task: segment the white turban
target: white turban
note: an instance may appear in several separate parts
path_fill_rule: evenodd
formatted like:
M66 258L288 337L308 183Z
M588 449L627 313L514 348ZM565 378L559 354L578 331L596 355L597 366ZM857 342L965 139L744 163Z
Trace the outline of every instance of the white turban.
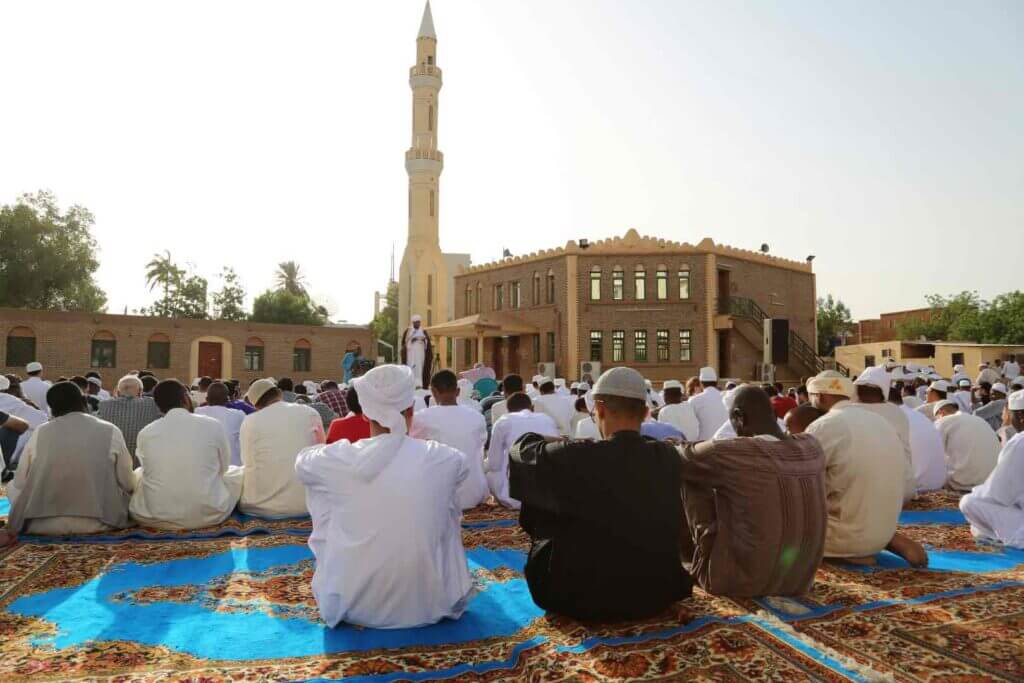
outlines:
M411 322L415 323L416 322L422 322L422 319L420 315L416 314L414 314L411 318Z
M393 434L405 435L407 431L406 419L402 413L413 406L414 400L415 381L411 369L403 365L382 365L374 368L364 375L353 380L363 412L370 419L387 428Z
M838 395L851 398L855 395L854 384L850 379L834 371L826 370L808 381L807 386L808 393L813 394L819 394Z

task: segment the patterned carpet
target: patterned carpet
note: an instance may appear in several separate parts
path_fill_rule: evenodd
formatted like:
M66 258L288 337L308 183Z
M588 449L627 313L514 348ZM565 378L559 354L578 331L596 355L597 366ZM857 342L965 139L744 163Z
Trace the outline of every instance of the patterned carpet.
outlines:
M587 624L545 615L532 604L521 573L528 541L509 513L486 507L466 514L463 537L479 592L462 619L420 629L385 631L347 627L326 630L319 620L309 586L313 565L305 541L309 520L262 521L238 516L219 528L179 534L139 530L99 537L52 540L30 539L0 554L0 681L94 680L313 681L348 680L374 682L435 680L508 681L616 680L781 681L939 681L1024 680L1024 552L976 544L955 509L956 497L940 492L915 502L904 514L903 531L929 545L931 569L914 571L892 555L881 554L878 567L867 569L831 564L821 568L813 593L800 599L773 598L735 601L698 593L657 618L625 624Z

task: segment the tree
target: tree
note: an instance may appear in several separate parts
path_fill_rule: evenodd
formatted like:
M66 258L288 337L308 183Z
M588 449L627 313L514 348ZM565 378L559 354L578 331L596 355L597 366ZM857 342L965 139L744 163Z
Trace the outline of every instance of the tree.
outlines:
M106 309L106 294L92 281L99 264L97 258L98 246L90 231L95 222L93 215L83 207L74 205L61 214L55 195L44 190L33 194L22 194L13 205L0 206L0 306L24 308L97 312Z
M282 288L275 290L268 290L256 297L253 304L253 310L250 320L257 322L288 324L324 325L327 319L308 298L294 293L286 289Z
M849 308L840 300L834 298L830 293L828 297L817 299L817 322L818 356L830 356L842 337L853 328L853 322Z
M244 309L245 291L236 272L230 267L224 267L220 276L222 283L222 288L212 295L214 315L217 319L224 320L238 321L245 320L248 316Z
M207 297L208 283L206 279L196 275L190 275L173 262L170 252L165 250L164 255L156 254L146 265L146 279L150 291L159 286L164 295L150 307L141 309L142 314L162 317L204 319L208 318L208 304Z
M389 282L385 307L376 315L371 323L372 330L376 338L389 344L397 351L398 337L398 309L399 291L397 282ZM393 357L390 361L396 361Z
M306 287L305 277L301 274L299 265L293 261L287 261L279 264L275 279L279 289L283 289L299 297L309 297Z
M1024 293L1015 291L999 295L990 302L981 299L977 292L965 291L955 295L946 296L933 294L926 297L930 308L930 314L927 320L911 320L899 325L898 332L899 339L916 339L923 338L934 341L956 341L999 344L1024 344Z

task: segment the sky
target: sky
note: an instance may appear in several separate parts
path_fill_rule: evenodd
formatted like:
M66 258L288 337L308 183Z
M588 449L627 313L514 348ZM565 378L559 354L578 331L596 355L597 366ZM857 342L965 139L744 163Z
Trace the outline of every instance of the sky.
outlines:
M438 113L439 148L446 154L439 202L442 249L470 253L475 263L562 245L574 238L602 239L635 228L642 234L695 243L704 238L800 260L813 253L819 294L832 293L850 305L855 319L925 305L925 294L976 290L986 298L1021 286L1020 269L1010 267L1024 241L1024 3L1017 0L962 2L653 0L435 0L432 5L444 82ZM407 83L423 6L421 0L298 2L99 2L24 0L0 3L0 69L6 78L0 113L0 204L37 189L52 190L62 205L82 204L95 213L101 264L96 281L108 293L110 313L149 305L144 263L163 250L217 287L221 267L234 266L251 297L272 285L276 263L294 259L336 320L363 324L373 317L373 292L386 288L393 247L400 262L407 226L405 152L411 141L411 92Z

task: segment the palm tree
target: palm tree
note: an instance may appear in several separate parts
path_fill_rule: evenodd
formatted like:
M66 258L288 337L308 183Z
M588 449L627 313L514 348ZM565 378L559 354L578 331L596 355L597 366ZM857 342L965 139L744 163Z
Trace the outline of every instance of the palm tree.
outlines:
M162 287L164 295L163 300L166 304L169 299L171 286L185 273L173 263L169 250L165 250L164 255L155 254L152 260L146 264L146 279L150 292L158 285Z
M301 274L299 265L293 261L279 263L277 272L275 278L278 287L287 291L295 295L308 298L308 294L305 285L305 277Z

